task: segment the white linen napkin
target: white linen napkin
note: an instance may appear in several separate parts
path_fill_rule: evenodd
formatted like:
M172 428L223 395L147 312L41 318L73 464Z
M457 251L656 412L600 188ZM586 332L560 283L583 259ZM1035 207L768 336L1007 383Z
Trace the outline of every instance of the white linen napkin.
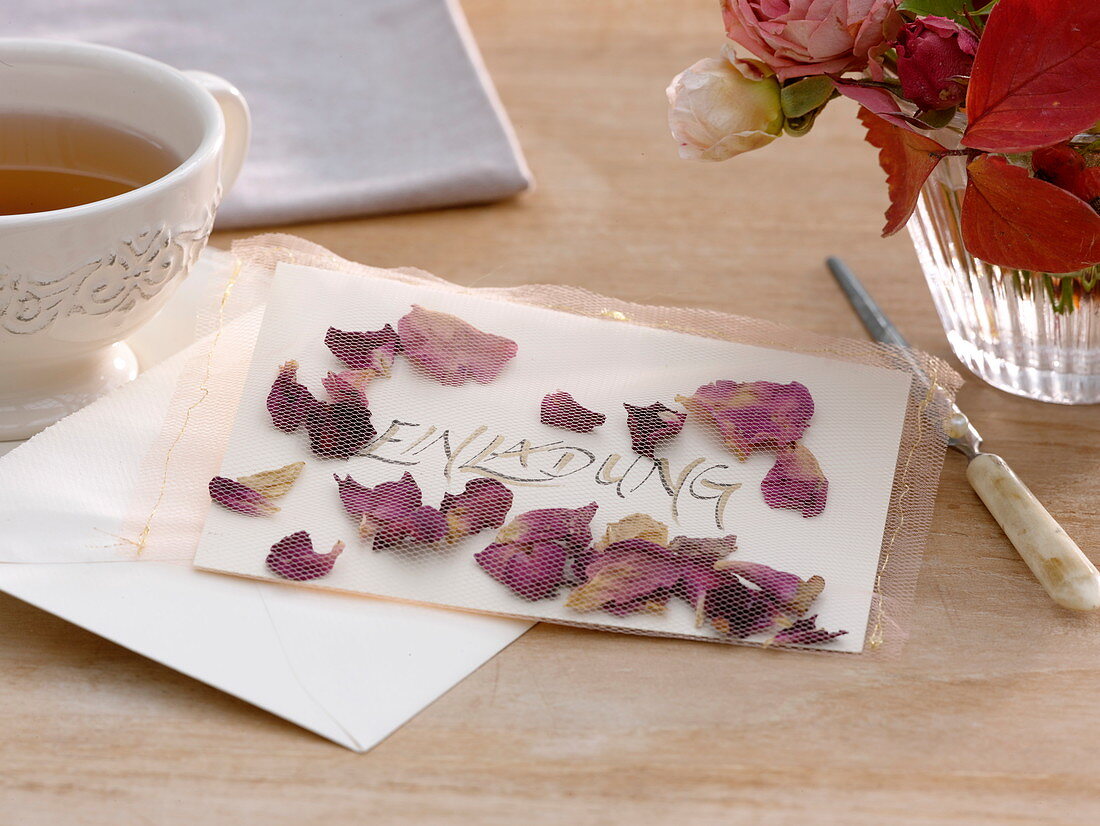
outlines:
M135 380L77 412L0 458L0 589L23 600L358 751L366 751L527 630L532 623L312 591L195 571L188 562L133 561L133 552L120 553L119 545L144 456L160 430L180 372L191 355L187 350L168 357L193 333L194 303L218 268L233 265L231 256L209 249L192 275L154 323L133 343L144 363L169 358Z
M218 228L265 225L488 202L514 195L530 186L530 174L456 0L341 0L316 4L292 0L241 3L222 0L147 0L139 4L126 0L74 3L69 0L36 0L0 8L0 30L7 36L32 36L93 41L149 55L181 69L199 69L220 74L243 90L253 113L253 142L243 173L218 213Z

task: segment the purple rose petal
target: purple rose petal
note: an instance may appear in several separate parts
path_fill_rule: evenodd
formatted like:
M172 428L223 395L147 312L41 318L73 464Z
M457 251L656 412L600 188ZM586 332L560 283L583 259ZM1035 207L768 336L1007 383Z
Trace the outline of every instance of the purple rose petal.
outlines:
M375 375L372 370L346 370L339 373L330 371L322 381L324 388L333 402L346 402L359 405L363 407L370 407L364 389Z
M827 501L828 483L814 454L802 445L796 445L778 453L774 464L761 482L761 489L765 502L769 507L798 510L806 518L817 516L824 510Z
M442 539L448 530L445 516L437 509L422 505L422 494L412 475L406 472L398 481L384 482L372 488L360 485L350 475L342 479L334 475L338 484L340 497L346 511L358 522L361 538L373 538L374 550L382 550L401 545L432 544Z
M316 402L306 416L306 427L308 431L311 449L318 457L346 459L355 454L369 443L377 434L371 422L371 411L362 404L351 402L340 402L329 404Z
M683 427L687 414L674 411L660 403L655 403L645 407L639 407L624 403L627 413L628 427L634 452L649 458L656 458L655 453L679 434Z
M761 591L748 588L735 577L730 576L721 584L708 590L703 598L702 611L716 629L722 633L737 638L742 638L765 630L774 624L781 614L781 606Z
M603 425L607 419L605 415L588 409L578 404L568 392L558 390L543 397L540 407L540 419L543 424L582 433L590 432L595 428Z
M489 574L521 597L533 601L552 596L563 583L568 558L585 552L592 543L590 524L598 506L594 502L580 509L543 509L531 511L518 516L500 530L494 543L475 555L476 562Z
M398 481L383 482L372 488L365 487L357 482L349 475L342 479L334 475L339 487L339 494L346 511L357 520L368 514L374 519L383 521L398 517L422 505L422 495L419 487L412 476L406 471Z
M774 635L770 641L774 644L801 644L806 645L823 643L848 633L845 629L832 632L816 627L816 615L809 617L803 618L796 621L789 627L781 630Z
M551 540L537 540L525 543L494 543L475 555L476 562L491 576L525 599L534 601L554 595L561 583L567 556L565 548L559 543Z
M504 485L496 479L481 478L468 481L464 491L458 495L445 494L439 509L447 519L447 538L450 543L487 529L497 529L503 525L513 501L513 493Z
M325 336L325 344L330 350L346 367L356 371L370 370L374 376L388 376L396 354L401 346L398 336L390 324L386 324L382 329L375 331L345 331L330 327Z
M658 611L663 609L682 574L681 567L676 558L667 548L643 539L630 539L611 544L604 550L593 553L584 566L585 581L574 588L565 604L576 611L583 612L601 609L617 616L625 616L641 610Z
M267 567L278 576L297 581L306 581L323 577L330 573L337 559L345 547L343 542L337 541L328 555L314 552L310 535L305 531L299 531L282 539L273 546L266 560Z
M797 382L786 384L762 381L740 383L728 380L720 380L698 388L692 397L677 396L677 401L704 424L716 431L728 449L743 461L754 451L782 449L797 442L802 436L814 411L813 399L805 386Z
M285 432L293 432L300 426L316 402L309 390L296 380L298 362L291 360L281 366L267 398L267 409L276 428Z
M269 498L262 493L235 480L220 476L217 476L210 480L208 487L209 493L212 500L223 507L246 515L255 516L272 515L281 509L274 505Z

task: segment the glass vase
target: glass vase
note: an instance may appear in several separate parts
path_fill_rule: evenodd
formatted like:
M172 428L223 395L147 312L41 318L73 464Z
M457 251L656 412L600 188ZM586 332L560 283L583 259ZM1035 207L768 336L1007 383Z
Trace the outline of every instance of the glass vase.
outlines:
M993 266L971 256L962 245L960 209L966 182L965 157L951 156L941 162L925 184L908 228L951 348L965 366L987 382L1003 390L1037 400L1067 404L1100 403L1100 265L1073 274L1054 274Z

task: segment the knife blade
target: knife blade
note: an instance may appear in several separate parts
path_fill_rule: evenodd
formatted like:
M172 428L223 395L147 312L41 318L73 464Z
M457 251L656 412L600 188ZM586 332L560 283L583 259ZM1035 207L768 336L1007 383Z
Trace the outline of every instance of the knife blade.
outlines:
M1100 572L1002 458L982 450L983 438L957 404L952 402L950 415L944 425L949 445L967 457L967 478L973 488L1040 583L1056 603L1072 610L1094 610L1100 607ZM894 352L927 381L928 377L920 363L912 354L908 342L848 266L837 257L828 257L827 266L871 337L878 342L903 348Z

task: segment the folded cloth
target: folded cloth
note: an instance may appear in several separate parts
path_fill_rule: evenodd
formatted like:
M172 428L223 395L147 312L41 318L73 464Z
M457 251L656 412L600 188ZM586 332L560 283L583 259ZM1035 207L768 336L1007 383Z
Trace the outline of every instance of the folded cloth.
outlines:
M253 117L253 145L243 173L218 214L218 228L285 223L488 202L516 194L530 186L529 172L456 0L348 0L317 5L293 0L241 3L218 0L149 0L137 5L127 0L73 3L68 0L37 0L0 9L0 29L8 35L90 40L143 53L183 69L199 69L220 74L238 86L249 101Z

